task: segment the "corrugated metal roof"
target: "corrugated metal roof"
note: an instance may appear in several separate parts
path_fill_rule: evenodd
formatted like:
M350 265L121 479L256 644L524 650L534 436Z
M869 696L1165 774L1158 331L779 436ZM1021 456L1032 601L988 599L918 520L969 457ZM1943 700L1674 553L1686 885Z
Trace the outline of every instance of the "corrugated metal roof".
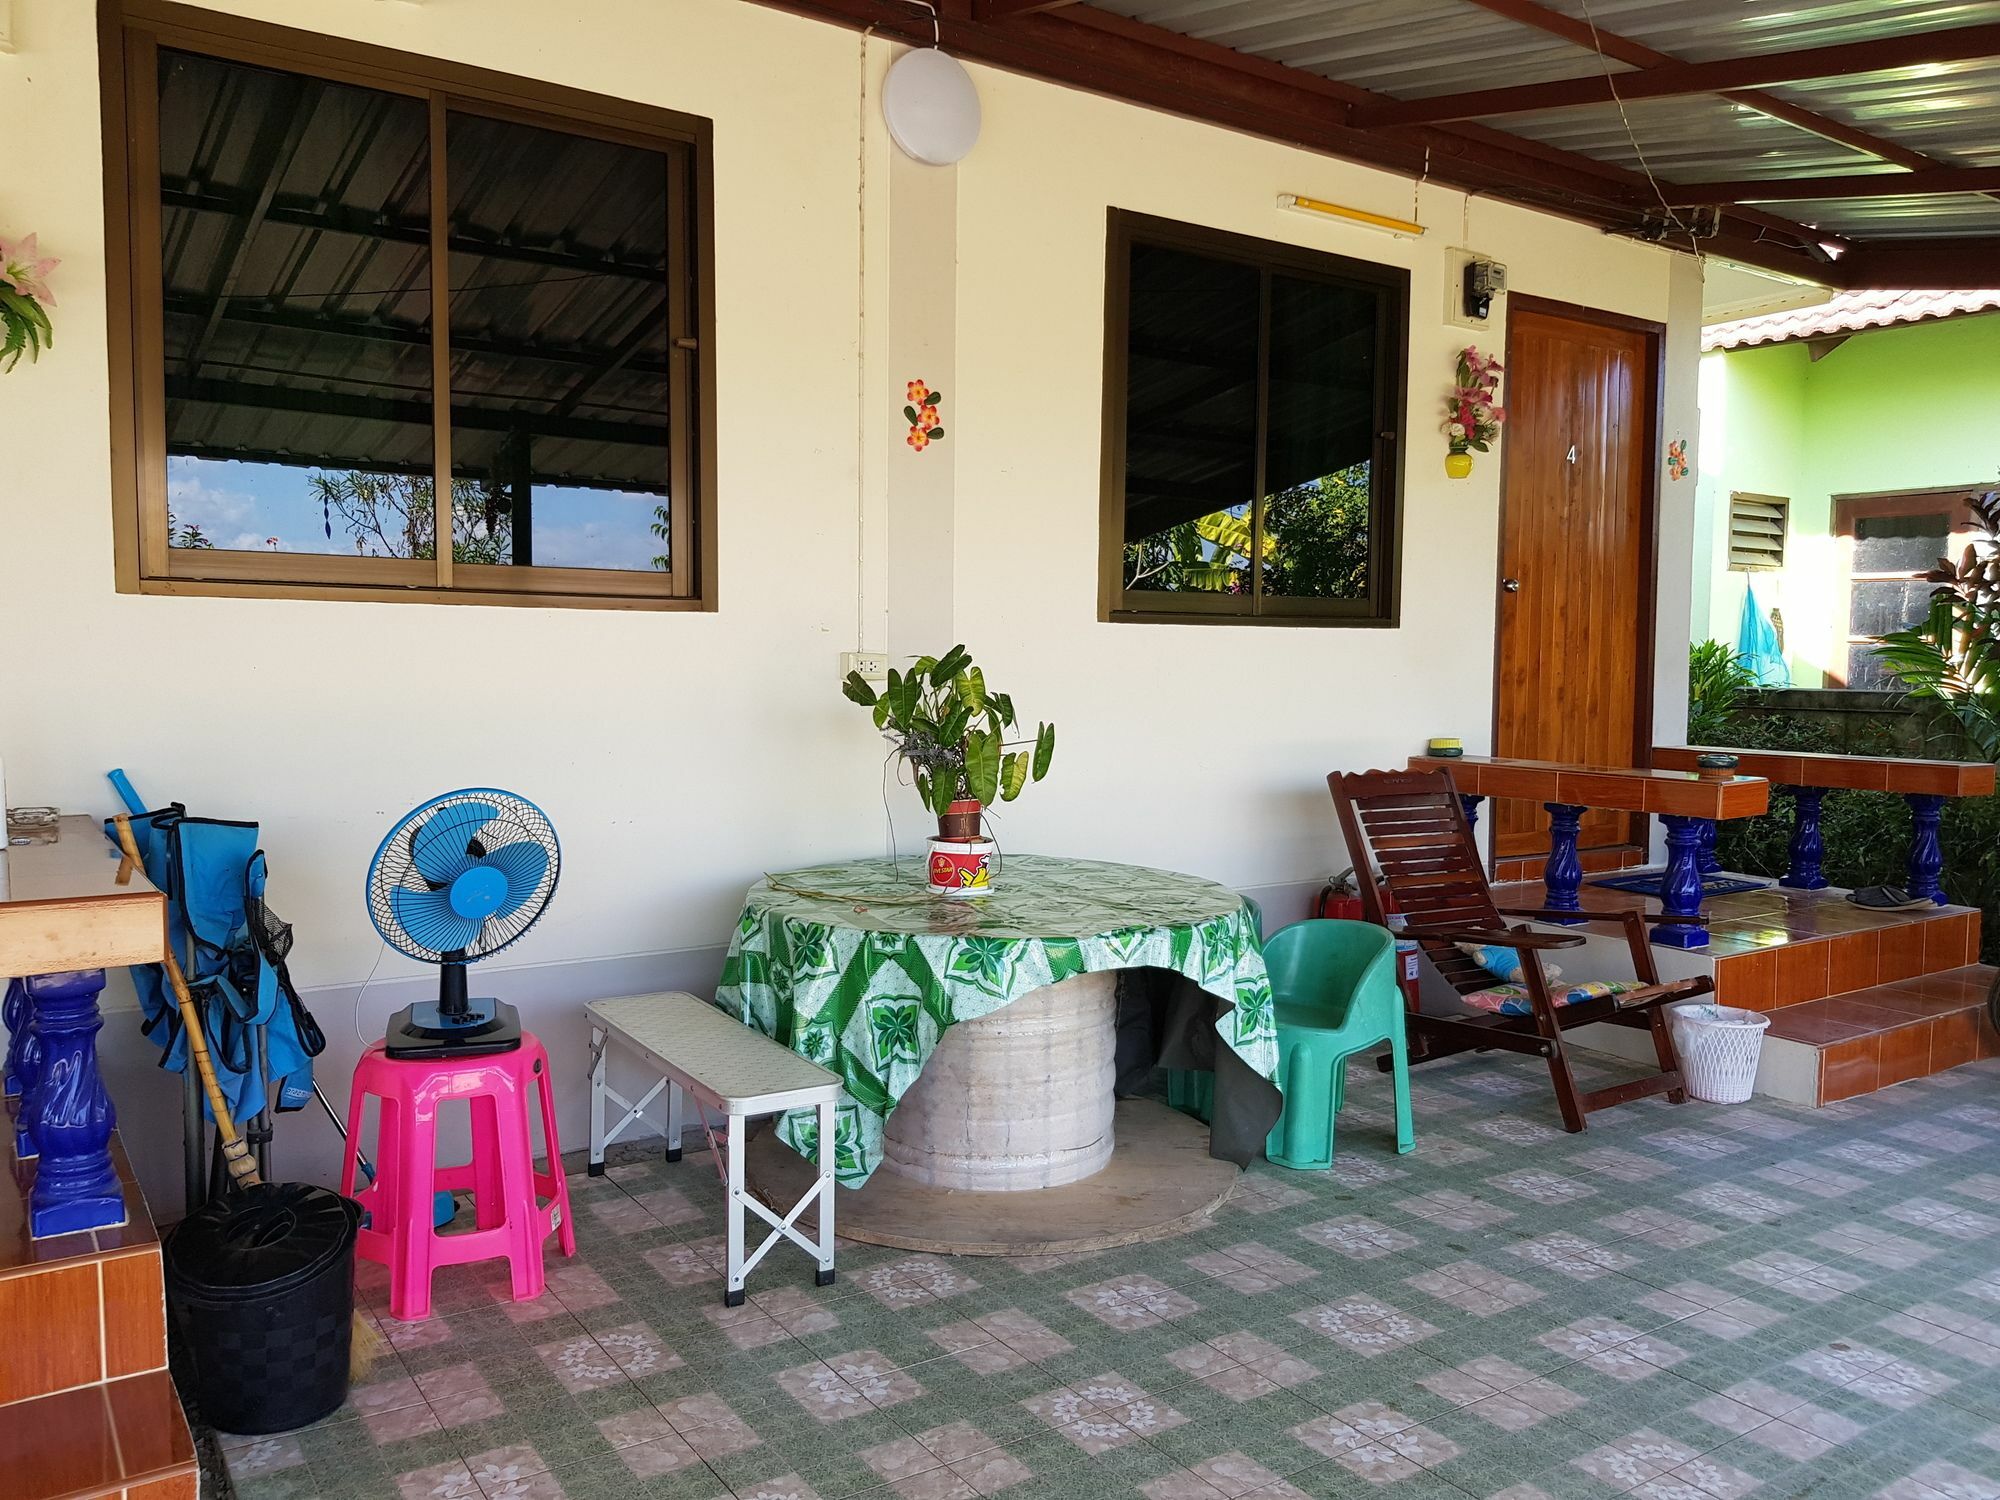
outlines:
M1088 0L1101 9L1403 100L1632 70L1628 65L1463 0ZM1889 169L1881 159L1716 95L1693 95L1612 105L1494 117L1483 124L1636 171L1643 161L1665 178L1684 182L1792 177ZM1998 0L1543 0L1549 8L1676 59L1696 62L2000 22ZM2000 60L1912 68L1770 87L1767 93L1950 164L2000 166ZM1835 232L1882 236L1984 234L2000 226L1979 198L1778 206L1771 211Z
M1715 324L1703 331L1703 351L1798 340L2000 309L2000 289L1947 292L1878 290L1839 293L1824 303Z
M1634 101L1625 106L1631 132L1617 110L1571 109L1518 114L1485 122L1537 141L1638 171L1643 161L1664 178L1689 182L1868 171L1882 165L1878 158L1809 133L1748 107L1711 94Z

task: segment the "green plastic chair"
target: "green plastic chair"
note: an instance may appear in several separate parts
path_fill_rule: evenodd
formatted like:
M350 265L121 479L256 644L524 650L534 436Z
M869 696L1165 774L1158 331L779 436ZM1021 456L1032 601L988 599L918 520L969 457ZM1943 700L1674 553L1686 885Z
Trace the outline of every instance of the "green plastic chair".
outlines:
M1214 1075L1210 1071L1187 1069L1168 1069L1167 1074L1167 1101L1170 1107L1193 1116L1208 1124L1212 1119L1213 1107ZM1254 898L1243 896L1242 903L1250 919L1253 930L1261 946L1264 931L1262 907Z
M1386 929L1362 922L1312 918L1287 926L1267 939L1263 951L1272 982L1280 1058L1277 1079L1284 1096L1283 1113L1267 1139L1266 1152L1271 1162L1299 1170L1327 1170L1334 1160L1336 1118L1343 1101L1346 1061L1352 1055L1387 1043L1392 1053L1397 1151L1407 1154L1414 1146L1402 993L1396 979L1394 936Z

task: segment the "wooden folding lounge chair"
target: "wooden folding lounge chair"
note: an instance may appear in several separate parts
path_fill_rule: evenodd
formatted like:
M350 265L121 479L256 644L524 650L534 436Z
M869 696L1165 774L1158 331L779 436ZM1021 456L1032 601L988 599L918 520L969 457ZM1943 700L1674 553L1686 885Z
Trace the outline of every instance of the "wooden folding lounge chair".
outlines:
M1411 1010L1406 1019L1411 1063L1490 1048L1545 1057L1567 1131L1584 1131L1587 1113L1663 1092L1677 1104L1686 1096L1663 1005L1713 992L1709 977L1661 982L1646 927L1665 918L1635 912L1599 913L1497 908L1468 823L1448 773L1370 772L1327 777L1370 921L1382 924L1391 911L1406 919L1403 936L1415 940L1472 1013L1444 1017ZM1589 1092L1579 1090L1563 1050L1562 1031L1598 1021L1651 1031L1660 1072ZM1582 945L1584 937L1508 925L1507 918L1551 920L1623 928L1637 979L1581 984L1570 974L1550 982L1541 955ZM1508 984L1460 948L1462 944L1509 948L1519 954L1520 981Z

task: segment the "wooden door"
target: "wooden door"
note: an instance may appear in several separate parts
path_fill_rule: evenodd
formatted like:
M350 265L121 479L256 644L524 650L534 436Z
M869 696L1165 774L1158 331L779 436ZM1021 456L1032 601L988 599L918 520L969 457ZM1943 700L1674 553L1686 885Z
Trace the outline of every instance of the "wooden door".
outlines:
M1537 306L1517 297L1510 318L1505 393L1507 407L1495 746L1498 756L1622 766L1639 765L1646 745L1652 629L1651 495L1656 334L1642 326L1595 321L1588 312ZM1546 852L1547 815L1538 803L1504 802L1494 808L1495 853L1504 857ZM1633 841L1634 818L1595 810L1585 817L1580 843L1587 848Z

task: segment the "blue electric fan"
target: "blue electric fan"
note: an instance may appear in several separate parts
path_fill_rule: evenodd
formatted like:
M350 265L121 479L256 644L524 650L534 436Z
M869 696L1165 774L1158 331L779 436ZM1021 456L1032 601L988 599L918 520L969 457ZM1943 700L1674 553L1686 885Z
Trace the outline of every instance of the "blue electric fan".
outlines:
M439 1000L407 1006L390 1017L384 1048L392 1059L500 1053L521 1045L518 1011L494 998L468 998L466 967L518 941L540 916L555 893L561 852L552 824L537 806L516 794L489 788L468 788L435 797L404 816L381 842L368 872L367 891L371 919L385 941L411 958L441 965Z

